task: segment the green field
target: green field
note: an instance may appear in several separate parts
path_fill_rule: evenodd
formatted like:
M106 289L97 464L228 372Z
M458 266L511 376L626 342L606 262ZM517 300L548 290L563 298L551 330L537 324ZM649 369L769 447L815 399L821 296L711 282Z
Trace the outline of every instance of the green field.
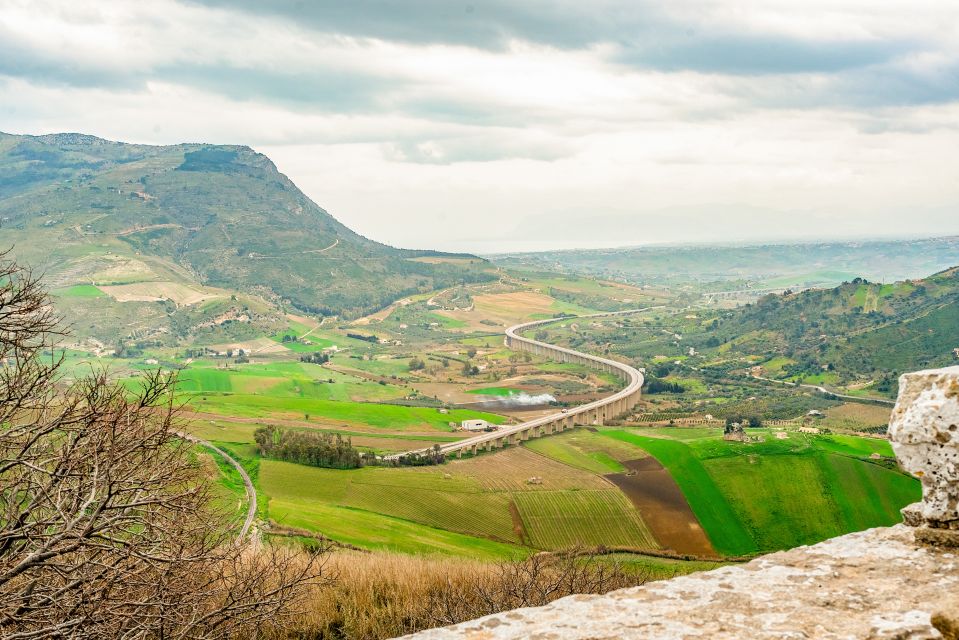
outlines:
M266 364L249 364L229 367L193 366L181 372L178 379L178 391L197 393L233 393L278 398L311 398L321 400L352 401L381 401L402 397L408 391L395 385L372 384L365 379L335 371L318 365L298 362L279 362Z
M621 472L625 470L621 462L647 456L645 452L638 447L625 443L619 442L594 432L583 429L577 429L554 436L527 441L524 446L531 450L567 465L601 475Z
M549 549L599 545L655 548L657 544L639 514L618 489L602 490L577 490L549 492L520 492L513 495L531 543L534 547Z
M523 392L521 390L503 387L486 387L482 388L469 390L467 393L480 395L497 396L508 396L521 393Z
M348 426L362 426L390 432L425 431L451 432L450 422L458 422L469 419L483 419L495 424L503 423L504 417L494 414L470 410L454 409L445 414L434 408L426 407L414 407L366 402L337 401L309 398L271 397L258 395L212 394L198 395L190 397L190 406L199 411L221 415L256 418L285 417L292 419L303 419L308 415L311 419L331 421Z
M373 467L344 471L315 468L271 460L260 461L257 483L269 502L269 517L278 523L318 531L332 538L370 549L384 548L411 553L435 552L468 555L461 547L474 541L481 555L516 555L525 545L537 549L556 549L579 545L614 545L642 548L658 547L641 518L623 494L600 478L583 473L530 453L521 448L512 448L490 455L437 467L396 469ZM390 526L399 522L410 537L389 534ZM537 473L542 483L529 486L524 480Z
M671 429L640 429L632 430L602 430L603 435L640 446L658 459L671 473L718 551L738 555L789 548L869 527L892 525L900 520L899 509L920 498L919 482L915 479L870 461L869 454L892 455L886 441L846 436L806 436L792 432L789 439L747 444L724 442L718 434L703 435L701 430ZM667 438L661 436L685 431L703 437Z
M75 285L70 287L53 291L52 294L59 297L87 298L95 298L107 296L100 289L92 285Z

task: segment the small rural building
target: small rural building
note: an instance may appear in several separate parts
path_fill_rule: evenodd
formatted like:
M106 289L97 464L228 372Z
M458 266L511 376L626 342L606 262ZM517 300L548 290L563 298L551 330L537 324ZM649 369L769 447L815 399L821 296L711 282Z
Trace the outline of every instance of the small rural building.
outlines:
M808 411L806 416L819 418L824 417L824 413L818 410L813 409L813 410Z
M954 350L953 348L953 353L956 358L959 358L959 348L955 348Z
M158 364L158 360L154 358L149 358L145 360L144 359L144 363L148 365L154 365Z
M799 432L803 433L812 434L819 434L821 429L814 427L810 427L804 426L799 428Z
M470 420L465 420L461 422L461 430L472 432L481 431L485 431L492 426L489 422L479 419L472 419Z
M870 459L875 460L880 460L882 459L882 455L878 453L875 452L870 455Z

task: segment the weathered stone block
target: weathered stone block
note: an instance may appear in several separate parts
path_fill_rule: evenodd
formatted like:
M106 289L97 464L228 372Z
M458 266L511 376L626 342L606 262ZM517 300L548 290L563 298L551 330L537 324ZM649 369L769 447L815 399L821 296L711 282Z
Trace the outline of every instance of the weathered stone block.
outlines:
M959 366L941 369L921 371L901 376L899 396L890 421L889 432L893 448L902 467L919 478L923 489L923 502L908 507L903 511L906 522L914 527L923 525L938 529L959 529Z
M938 603L937 609L933 614L931 618L931 624L942 636L944 640L959 640L959 596L952 596Z

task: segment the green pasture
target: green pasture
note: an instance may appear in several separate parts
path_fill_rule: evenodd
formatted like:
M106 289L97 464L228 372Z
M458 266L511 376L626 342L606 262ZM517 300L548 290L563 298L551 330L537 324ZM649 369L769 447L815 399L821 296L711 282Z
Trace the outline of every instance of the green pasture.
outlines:
M77 298L93 298L104 297L107 295L97 287L92 285L75 285L67 288L54 290L50 293L56 297Z
M482 388L468 390L467 393L480 395L495 396L508 396L522 393L522 390L504 387L484 387Z
M625 469L621 462L644 457L648 455L641 449L633 445L617 441L586 429L575 429L561 434L527 441L524 446L533 451L567 465L602 475L623 472Z
M341 401L378 401L394 399L403 396L407 391L392 385L381 385L372 383L367 380L312 364L296 362L279 362L266 364L250 364L221 368L192 366L179 374L177 391L193 393L232 393L279 398L308 398Z
M813 436L791 432L788 440L775 440L767 430L754 430L767 435L764 443L725 442L715 430L673 429L600 430L601 435L640 446L663 463L677 482L717 550L734 556L794 547L869 527L891 525L900 520L899 508L920 498L919 481L868 459L872 452L891 457L889 445L885 441L841 435Z
M500 415L470 410L454 409L443 415L438 409L426 407L413 407L365 402L340 401L301 397L273 397L261 395L211 394L196 394L189 397L189 405L199 411L230 416L257 418L279 417L283 416L300 419L308 414L312 418L341 422L346 425L362 425L388 431L406 431L429 430L450 432L449 422L458 422L469 419L483 419L495 424L502 423L505 419Z
M349 471L322 469L271 460L260 460L257 483L269 502L269 516L278 523L305 528L364 548L419 553L435 552L478 557L515 557L524 543L538 549L555 549L578 545L615 545L653 548L657 546L642 519L625 496L616 489L546 489L521 483L490 483L476 475L491 462L477 458L475 470L470 461L440 467L420 468L396 468L368 467ZM504 458L504 474L524 477L524 470ZM518 531L511 504L520 519L522 529ZM565 475L557 464L550 473Z

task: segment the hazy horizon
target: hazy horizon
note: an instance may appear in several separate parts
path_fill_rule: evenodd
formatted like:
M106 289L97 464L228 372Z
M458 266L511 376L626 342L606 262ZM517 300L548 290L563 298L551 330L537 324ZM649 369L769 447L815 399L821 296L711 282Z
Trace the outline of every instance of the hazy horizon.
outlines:
M787 241L959 235L959 187L954 167L959 131L959 50L954 34L959 7L928 1L867 6L857 2L772 3L746 8L721 0L692 3L601 2L584 5L563 0L458 4L428 0L409 3L255 3L242 0L159 0L149 3L0 0L0 130L26 135L74 131L126 142L169 144L199 141L248 145L270 157L307 195L355 231L393 246L490 253L673 243Z

